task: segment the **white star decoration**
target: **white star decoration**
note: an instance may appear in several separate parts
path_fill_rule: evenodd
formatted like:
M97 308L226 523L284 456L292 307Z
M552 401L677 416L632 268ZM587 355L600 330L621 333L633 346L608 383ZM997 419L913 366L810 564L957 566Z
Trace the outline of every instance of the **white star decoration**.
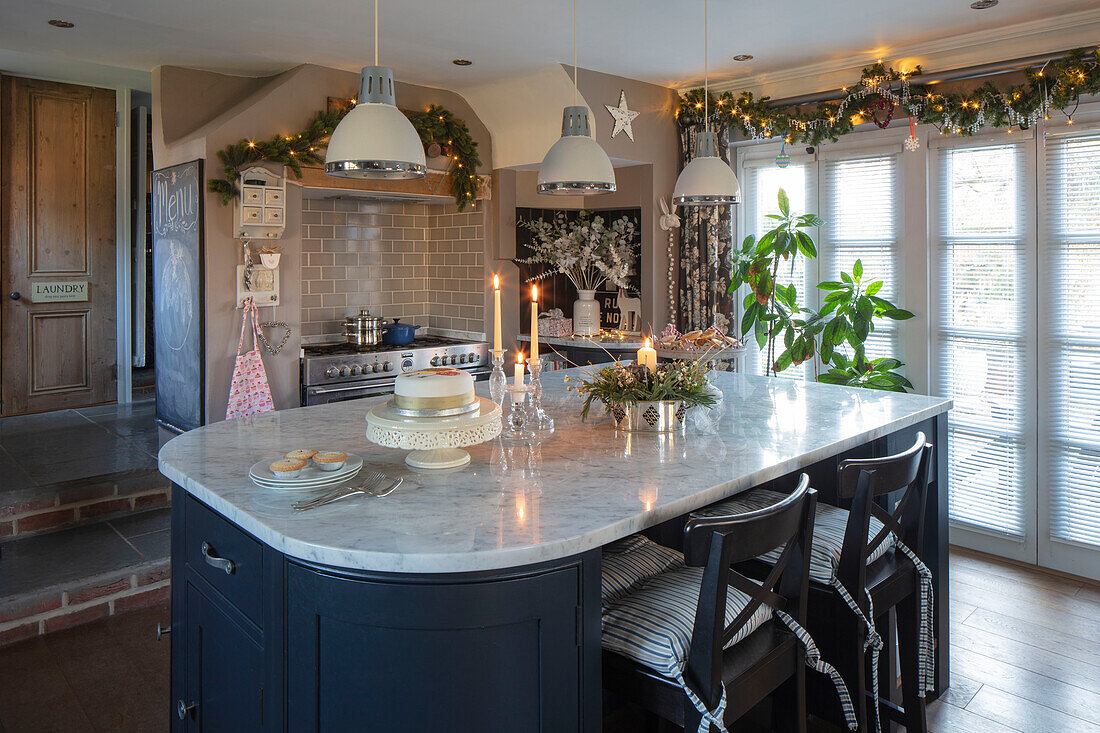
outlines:
M606 109L611 113L615 120L615 124L611 137L614 138L620 131L625 131L630 140L634 141L631 123L640 113L628 109L625 97L625 91L621 91L619 103L617 107L609 105L605 105Z

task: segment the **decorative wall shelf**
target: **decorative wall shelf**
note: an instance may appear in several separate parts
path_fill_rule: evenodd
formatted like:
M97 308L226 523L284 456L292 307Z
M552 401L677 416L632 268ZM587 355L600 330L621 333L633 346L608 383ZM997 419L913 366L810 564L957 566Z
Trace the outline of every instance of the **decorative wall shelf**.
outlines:
M371 194L382 198L413 199L437 202L454 202L454 194L450 186L444 180L445 172L429 169L425 178L413 180L366 180L343 178L335 178L326 174L322 167L301 166L301 179L291 179L290 183L302 186L305 198L317 198L316 192L356 194ZM491 176L482 176L483 180L475 200L490 200Z

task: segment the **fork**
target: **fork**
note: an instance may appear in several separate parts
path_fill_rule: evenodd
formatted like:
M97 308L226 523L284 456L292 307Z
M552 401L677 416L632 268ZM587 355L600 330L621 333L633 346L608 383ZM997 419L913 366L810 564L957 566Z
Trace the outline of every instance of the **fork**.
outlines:
M314 508L335 499L348 489L348 487L338 487L326 493L307 501L299 501L291 505L292 509L303 510ZM387 477L382 472L371 472L359 488L352 488L347 495L371 492L383 483Z
M399 478L391 483L388 487L381 492L376 491L381 484L373 484L369 487L365 486L359 489L353 489L347 492L333 496L307 508L313 508L326 505L357 495L363 495L375 498L379 498L387 496L391 493L402 483L403 479Z

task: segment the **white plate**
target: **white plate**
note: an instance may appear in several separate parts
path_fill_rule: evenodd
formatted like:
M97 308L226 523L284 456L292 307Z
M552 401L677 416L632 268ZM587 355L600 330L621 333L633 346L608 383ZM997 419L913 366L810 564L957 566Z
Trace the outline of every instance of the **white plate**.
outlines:
M292 478L279 478L268 467L275 459L267 459L259 461L250 468L249 475L253 481L266 487L291 490L332 484L337 483L352 477L362 468L363 462L362 457L348 453L347 464L337 471L323 471L310 463L296 476Z
M285 483L278 484L265 482L251 475L250 478L254 484L262 487L280 491L310 491L318 489L331 487L354 479L358 472L343 475L333 480L321 483L303 484L295 484L289 485Z

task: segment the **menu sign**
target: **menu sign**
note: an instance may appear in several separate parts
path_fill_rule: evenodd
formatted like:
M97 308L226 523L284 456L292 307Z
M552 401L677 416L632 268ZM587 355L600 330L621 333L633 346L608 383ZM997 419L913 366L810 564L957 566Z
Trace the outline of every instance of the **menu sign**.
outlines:
M40 281L32 283L31 301L35 303L50 302L65 302L88 301L88 281Z

